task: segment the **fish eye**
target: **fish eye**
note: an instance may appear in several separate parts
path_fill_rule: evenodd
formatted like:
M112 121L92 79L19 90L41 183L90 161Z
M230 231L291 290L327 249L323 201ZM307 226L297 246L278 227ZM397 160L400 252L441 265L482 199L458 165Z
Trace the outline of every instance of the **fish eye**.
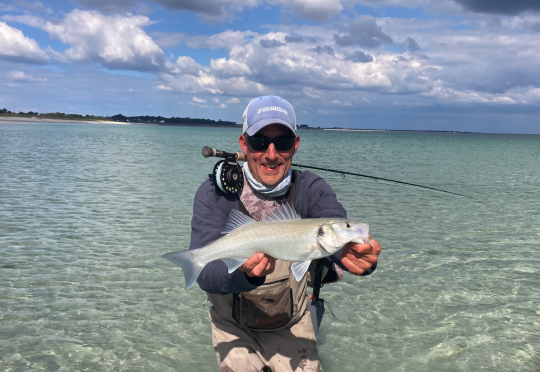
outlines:
M346 227L349 228L351 227L350 223L346 223Z

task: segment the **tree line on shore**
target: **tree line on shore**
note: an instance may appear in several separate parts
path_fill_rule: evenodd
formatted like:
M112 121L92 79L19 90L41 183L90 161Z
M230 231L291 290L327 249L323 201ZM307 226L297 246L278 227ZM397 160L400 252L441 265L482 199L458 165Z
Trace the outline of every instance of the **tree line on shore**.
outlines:
M26 116L37 116L47 118L74 119L91 120L105 120L121 122L144 123L169 124L187 124L208 125L231 126L236 126L237 124L231 121L216 120L196 118L186 117L174 117L168 118L160 116L151 116L147 115L143 116L132 116L130 117L119 114L111 116L101 116L74 114L67 114L59 112L47 113L41 113L30 111L26 113L22 112L17 113L8 110L5 108L0 110L0 114L10 114Z
M120 114L109 117L108 119L114 121L124 122L147 123L170 124L188 124L209 125L213 125L236 126L237 124L231 121L224 121L220 119L216 121L209 119L194 118L188 117L175 117L167 118L160 116L135 116L127 117L123 115Z

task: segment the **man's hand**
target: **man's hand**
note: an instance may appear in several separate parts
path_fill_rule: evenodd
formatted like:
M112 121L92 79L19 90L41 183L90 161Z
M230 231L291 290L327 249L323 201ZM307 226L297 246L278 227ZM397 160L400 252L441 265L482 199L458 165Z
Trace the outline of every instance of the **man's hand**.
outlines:
M250 277L260 277L265 276L272 273L275 269L276 259L263 253L256 253L251 257L240 267L237 269L245 273Z
M357 275L361 275L370 270L372 266L376 263L381 250L380 244L374 240L370 240L367 244L363 244L351 242L344 247L340 257L342 263L348 270L352 274Z

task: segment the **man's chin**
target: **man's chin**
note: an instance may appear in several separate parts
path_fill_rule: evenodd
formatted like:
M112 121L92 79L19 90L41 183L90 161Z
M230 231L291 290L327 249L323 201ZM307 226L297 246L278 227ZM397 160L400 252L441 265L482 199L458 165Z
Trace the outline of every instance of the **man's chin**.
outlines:
M284 177L282 175L281 177L277 176L272 176L270 177L263 177L262 181L261 183L265 186L271 188L275 187L276 186L282 181Z

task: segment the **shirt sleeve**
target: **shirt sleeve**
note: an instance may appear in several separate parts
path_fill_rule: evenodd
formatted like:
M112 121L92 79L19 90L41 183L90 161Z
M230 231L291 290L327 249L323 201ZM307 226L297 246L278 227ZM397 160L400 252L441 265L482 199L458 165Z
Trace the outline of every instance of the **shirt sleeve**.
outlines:
M208 179L201 186L196 193L193 208L193 216L191 224L191 237L190 250L201 248L222 237L221 233L224 229L231 206L234 201L234 197L229 199L217 195L213 186ZM203 269L197 280L201 289L209 293L222 295L232 293L240 293L250 291L256 288L264 283L266 277L248 277L244 272L237 270L229 274L225 263L221 260L216 260L207 264Z

